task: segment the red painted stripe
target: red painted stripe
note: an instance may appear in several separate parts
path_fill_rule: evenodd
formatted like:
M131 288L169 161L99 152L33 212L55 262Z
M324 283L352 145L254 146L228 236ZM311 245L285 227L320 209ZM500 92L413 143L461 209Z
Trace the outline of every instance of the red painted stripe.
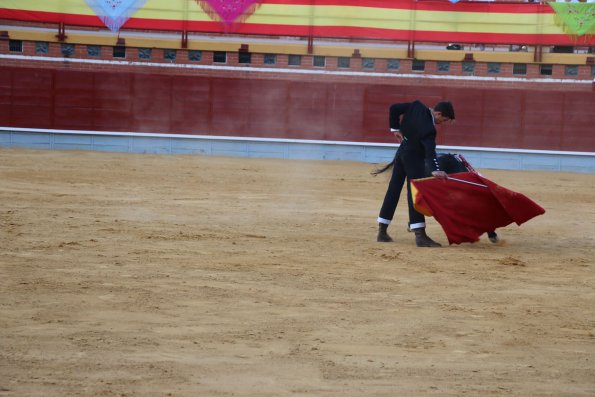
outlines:
M532 35L477 33L445 32L427 31L390 30L373 28L343 27L316 27L312 28L307 26L283 26L283 33L292 36L305 36L341 38L355 37L403 41L420 41L451 43L451 42L464 43L507 44L531 45L548 43L550 45L567 45L588 44L588 39L585 37L575 41L567 35ZM278 25L253 25L247 26L243 24L233 33L250 34L274 35L279 34Z

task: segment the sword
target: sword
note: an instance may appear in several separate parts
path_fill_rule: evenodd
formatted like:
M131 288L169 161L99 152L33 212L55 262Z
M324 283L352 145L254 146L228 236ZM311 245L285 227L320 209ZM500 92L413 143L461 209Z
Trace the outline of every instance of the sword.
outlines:
M473 185L485 188L486 188L489 186L481 184L464 180L456 178L450 177L450 176L446 179L453 180L459 182Z

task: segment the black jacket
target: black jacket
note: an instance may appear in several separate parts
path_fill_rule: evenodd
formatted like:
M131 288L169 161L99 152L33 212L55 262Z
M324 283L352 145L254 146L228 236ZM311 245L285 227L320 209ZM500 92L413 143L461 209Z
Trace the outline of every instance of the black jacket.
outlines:
M399 130L403 135L405 140L402 144L404 150L415 153L425 160L426 168L431 172L439 169L438 163L436 159L436 130L431 110L420 101L415 101L408 103L399 103L391 106L389 112L389 124L391 129Z

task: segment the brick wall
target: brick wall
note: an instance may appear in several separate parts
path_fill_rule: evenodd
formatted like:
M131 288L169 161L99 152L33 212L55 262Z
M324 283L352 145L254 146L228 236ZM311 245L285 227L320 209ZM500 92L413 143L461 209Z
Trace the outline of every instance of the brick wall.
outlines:
M450 62L450 70L446 72L438 71L437 61L425 61L425 71L412 71L412 59L400 59L400 68L396 71L388 70L386 59L376 59L374 69L362 68L362 59L356 57L350 58L350 68L337 68L337 57L326 57L326 65L322 68L313 66L313 56L302 56L302 64L297 67L288 65L288 54L276 54L276 65L264 65L263 54L252 54L251 64L239 64L237 52L228 52L226 64L213 63L213 51L202 51L202 60L198 62L188 60L188 51L177 49L175 65L192 65L237 66L246 68L246 72L168 68L160 69L153 67L146 67L135 65L92 65L74 62L54 62L2 59L3 65L22 65L28 67L50 67L58 69L65 68L72 70L87 70L91 69L181 75L226 76L247 76L251 78L282 79L304 79L310 81L349 81L372 84L401 84L400 74L419 75L420 79L414 79L416 84L427 86L437 86L453 84L469 87L495 88L522 87L526 89L544 89L560 91L593 91L591 84L574 84L573 81L593 80L591 65L578 65L578 76L565 76L565 65L557 64L553 65L553 72L551 76L540 75L540 64L527 64L527 75L514 75L511 63L500 63L500 74L488 74L487 62L474 62L474 72L463 71L463 62ZM74 54L69 59L97 59L107 61L141 62L152 65L172 63L164 58L164 49L153 48L151 60L138 59L139 48L126 47L126 58L113 58L112 46L102 46L99 58L87 55L87 45L74 45ZM48 54L36 54L35 42L23 41L23 53L9 52L8 40L0 41L0 54L4 54L56 58L63 58L61 47L62 43L50 42ZM273 72L261 73L253 73L254 68L265 68L270 69L291 69L366 73L370 75L356 75L344 76L328 74L314 75L278 73ZM422 78L429 75L470 77L468 79L454 81ZM499 78L515 78L515 81L498 81L477 79L474 77ZM391 77L375 76L371 73L389 73ZM411 81L410 77L403 81ZM540 81L530 81L535 78Z

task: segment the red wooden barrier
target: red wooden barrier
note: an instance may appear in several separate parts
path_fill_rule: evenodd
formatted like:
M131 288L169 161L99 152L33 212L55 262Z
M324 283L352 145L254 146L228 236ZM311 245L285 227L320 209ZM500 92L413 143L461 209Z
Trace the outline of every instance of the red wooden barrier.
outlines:
M419 86L411 85L376 85L360 83L332 83L168 75L0 67L0 126L77 130L118 131L281 138L374 142L394 142L388 130L388 108L391 103L419 99L430 105L442 99L449 99L455 104L457 123L440 130L438 143L443 145L595 152L594 116L595 96L594 92L560 91L552 92L521 89L509 89Z

